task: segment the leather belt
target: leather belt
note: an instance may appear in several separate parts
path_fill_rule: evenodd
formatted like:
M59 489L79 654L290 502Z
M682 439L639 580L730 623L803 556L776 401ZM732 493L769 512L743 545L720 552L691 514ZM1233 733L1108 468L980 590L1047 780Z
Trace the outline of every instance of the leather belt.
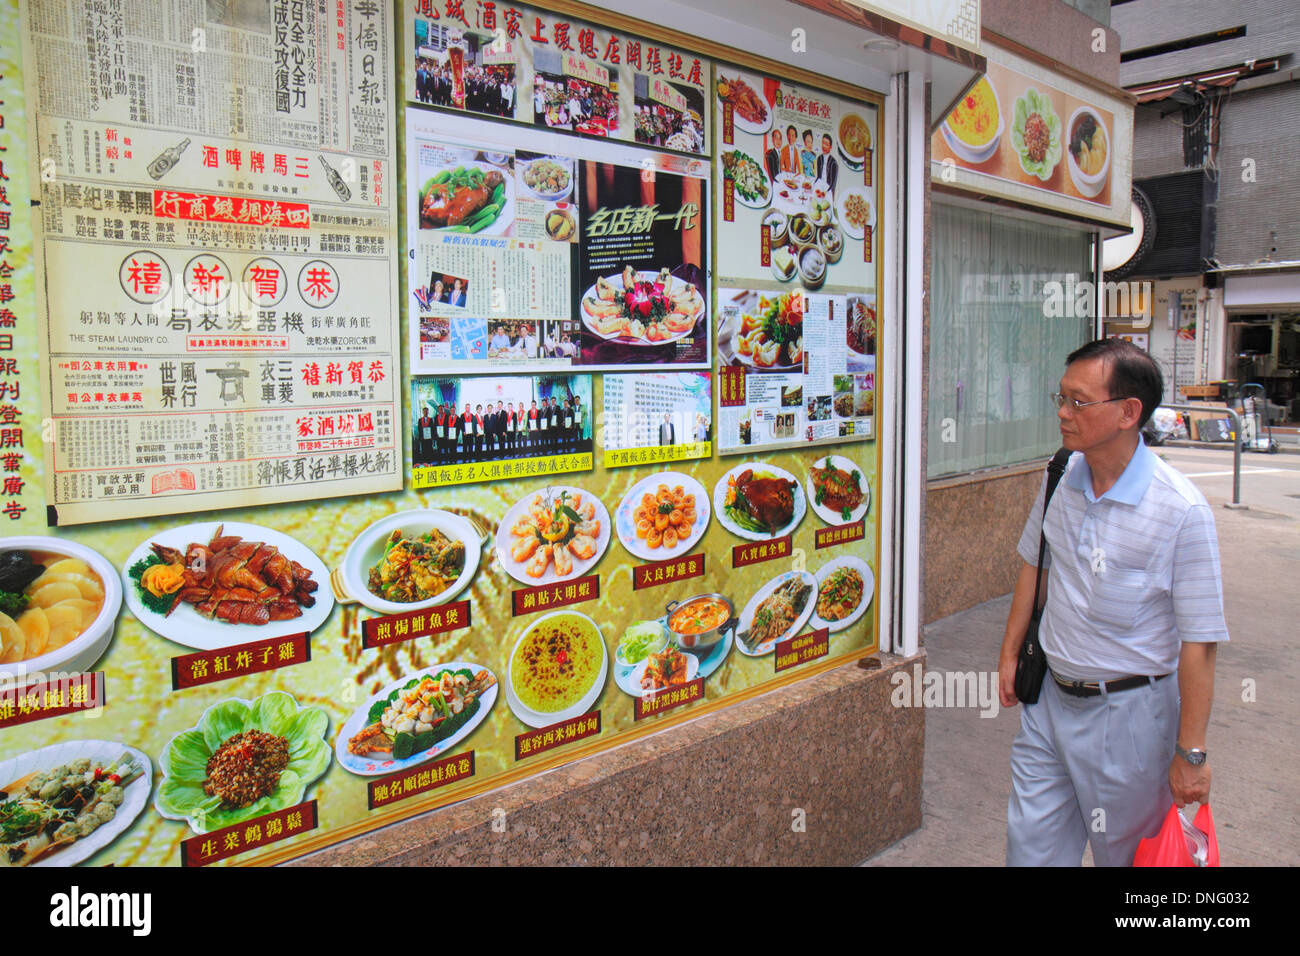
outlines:
M1146 685L1152 682L1162 680L1170 674L1150 676L1131 676L1114 680L1093 682L1075 681L1068 681L1058 676L1053 672L1052 677L1064 693L1083 698L1098 696L1104 692L1109 694Z

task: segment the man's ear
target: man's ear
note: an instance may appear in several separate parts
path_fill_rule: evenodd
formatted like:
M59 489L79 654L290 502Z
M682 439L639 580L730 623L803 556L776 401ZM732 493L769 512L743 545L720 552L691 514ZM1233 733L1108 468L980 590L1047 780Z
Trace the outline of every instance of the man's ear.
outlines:
M1143 408L1141 400L1136 398L1126 398L1122 404L1123 413L1120 422L1120 428L1126 430L1140 428L1140 424Z

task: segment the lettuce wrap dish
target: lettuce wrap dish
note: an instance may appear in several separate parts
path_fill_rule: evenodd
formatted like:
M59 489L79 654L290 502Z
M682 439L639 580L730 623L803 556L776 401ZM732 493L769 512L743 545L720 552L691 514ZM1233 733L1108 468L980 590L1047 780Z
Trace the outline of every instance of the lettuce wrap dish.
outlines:
M1062 122L1053 107L1049 96L1041 94L1031 86L1015 101L1013 122L1011 132L1011 142L1018 155L1021 168L1026 174L1036 176L1041 182L1050 179L1062 156Z
M155 796L155 807L164 818L186 821L195 833L204 833L301 803L308 786L325 772L331 759L331 748L325 739L330 721L320 707L300 707L288 693L274 691L253 700L229 699L208 707L196 727L174 736L160 760L164 777Z

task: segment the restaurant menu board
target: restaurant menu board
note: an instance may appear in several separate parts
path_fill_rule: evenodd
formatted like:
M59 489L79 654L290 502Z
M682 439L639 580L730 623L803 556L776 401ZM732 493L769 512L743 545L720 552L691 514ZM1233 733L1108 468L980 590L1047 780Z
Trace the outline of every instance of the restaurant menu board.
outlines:
M716 270L720 278L715 315L719 403L717 444L721 454L874 438L878 241L876 211L879 199L878 111L871 106L722 65L717 67L714 100L719 159L714 168L717 223Z
M326 21L290 3L232 7L196 28L213 52L196 54L188 30L182 40L154 33L161 20L123 21L104 8L83 16L53 16L56 5L37 0L27 6L26 32L34 121L30 161L40 184L37 230L45 273L43 313L49 323L43 395L50 418L44 481L53 523L63 525L117 518L187 512L199 507L230 506L392 490L401 487L400 375L397 330L394 104L390 78L394 23L383 5L357 5ZM231 79L228 49L246 49L248 67ZM337 76L332 98L308 76ZM72 59L81 65L74 78L61 66Z
M392 110L358 113L347 84L311 115L351 147L273 144L323 138L303 116L268 128L279 99L219 100L261 129L255 146L196 124L170 167L153 166L161 182L224 202L179 208L233 209L255 192L258 201L307 204L308 228L235 225L123 211L140 143L183 140L162 114L100 126L71 113L61 78L41 75L58 51L39 32L61 21L36 2L27 27L27 83L54 100L23 123L21 96L0 98L1 169L31 168L27 195L18 176L1 195L6 535L0 536L0 851L15 865L238 865L276 862L664 727L761 689L788 694L787 682L878 648L879 472L876 446L797 447L729 459L714 456L733 394L712 368L714 308L761 308L743 297L763 286L709 282L712 212L706 159L415 107L404 163L356 148L362 130L390 151ZM140 514L132 486L153 487L111 454L166 455L173 441L198 476L224 442L239 445L221 422L199 440L178 429L212 407L291 415L294 442L364 438L360 416L389 429L400 482L375 487L378 449L310 452L294 488L311 489L307 501L242 489L228 476L183 501L184 515ZM829 344L847 338L852 302L874 293L821 290L808 296L799 425L853 426L871 377ZM273 3L264 40L244 36L240 49L298 43L332 57L365 101L370 53L413 48L378 20L377 50L351 56L378 4L344 3L326 22L312 8ZM536 368L498 356L469 372L454 358L401 357L387 322L454 316L459 308L493 320L497 284L506 292L505 324L486 332L488 350L541 340ZM293 283L251 313L251 331L197 327L277 262L296 281L299 259L335 265L337 299L315 310ZM60 455L90 455L99 494L81 524L51 528L39 489ZM575 238L543 239L529 232L559 200L525 199L520 171L539 159L571 159ZM92 270L154 248L180 292L155 324L144 307L113 307L130 269L105 279ZM36 246L5 207L24 211L34 189L46 220L46 283L55 304L39 315L27 276ZM117 6L85 3L96 51L152 28L127 22ZM408 197L409 294L391 298L394 264L391 196ZM138 421L116 382L140 374L159 405ZM77 400L18 387L45 371L78 378ZM227 298L204 298L190 263L233 271ZM43 405L75 430L102 419L105 445L41 428ZM208 21L208 49L234 46L237 30L256 33L262 22ZM269 74L296 106L294 47L272 56ZM479 218L420 230L421 192L450 220L450 205ZM211 366L200 335L220 342L288 338L272 355L221 344ZM794 370L755 372L766 387L756 409L783 402L781 380ZM274 446L279 422L253 417L243 440ZM6 83L21 75L12 36L0 32ZM413 292L441 281L447 299L424 311ZM70 274L63 242L84 252L84 270ZM96 390L116 393L114 415L100 416ZM95 357L59 352L82 334ZM557 295L553 319L526 310ZM538 290L524 299L508 298L535 274ZM850 394L855 415L836 417L837 400ZM215 168L188 160L216 147ZM83 325L78 294L97 297ZM286 183L276 177L275 152L285 154ZM615 335L636 325L642 344Z
M1114 113L1097 104L1065 92L1052 85L990 60L986 73L962 99L932 137L932 163L951 164L986 177L1110 208L1111 202L1110 176L1115 128Z
M701 367L709 364L709 285L707 278L708 164L612 142L578 142L568 136L413 108L407 111L410 355L413 374L481 371L508 365L519 371L632 367L659 364Z
M537 128L653 146L704 156L711 154L706 103L710 63L697 55L538 8L481 0L447 3L436 0L418 0L406 6L411 57L406 74L406 96L411 102L532 125Z

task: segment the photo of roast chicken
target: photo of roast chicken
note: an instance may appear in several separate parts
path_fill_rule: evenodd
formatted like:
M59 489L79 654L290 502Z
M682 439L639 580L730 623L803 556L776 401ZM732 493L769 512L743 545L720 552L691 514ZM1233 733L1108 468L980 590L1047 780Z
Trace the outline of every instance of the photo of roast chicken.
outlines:
M275 547L261 542L247 541L240 536L223 534L223 526L218 526L212 538L206 545L191 543L183 554L176 549L153 543L150 549L166 564L181 568L183 582L173 599L168 615L183 602L191 604L201 615L235 624L259 625L301 617L304 609L315 605L318 586L309 569L288 558Z
M794 507L793 491L796 483L778 478L755 478L752 469L746 469L735 478L737 503L753 518L763 524L771 535L775 536L776 532L789 524L793 517Z

